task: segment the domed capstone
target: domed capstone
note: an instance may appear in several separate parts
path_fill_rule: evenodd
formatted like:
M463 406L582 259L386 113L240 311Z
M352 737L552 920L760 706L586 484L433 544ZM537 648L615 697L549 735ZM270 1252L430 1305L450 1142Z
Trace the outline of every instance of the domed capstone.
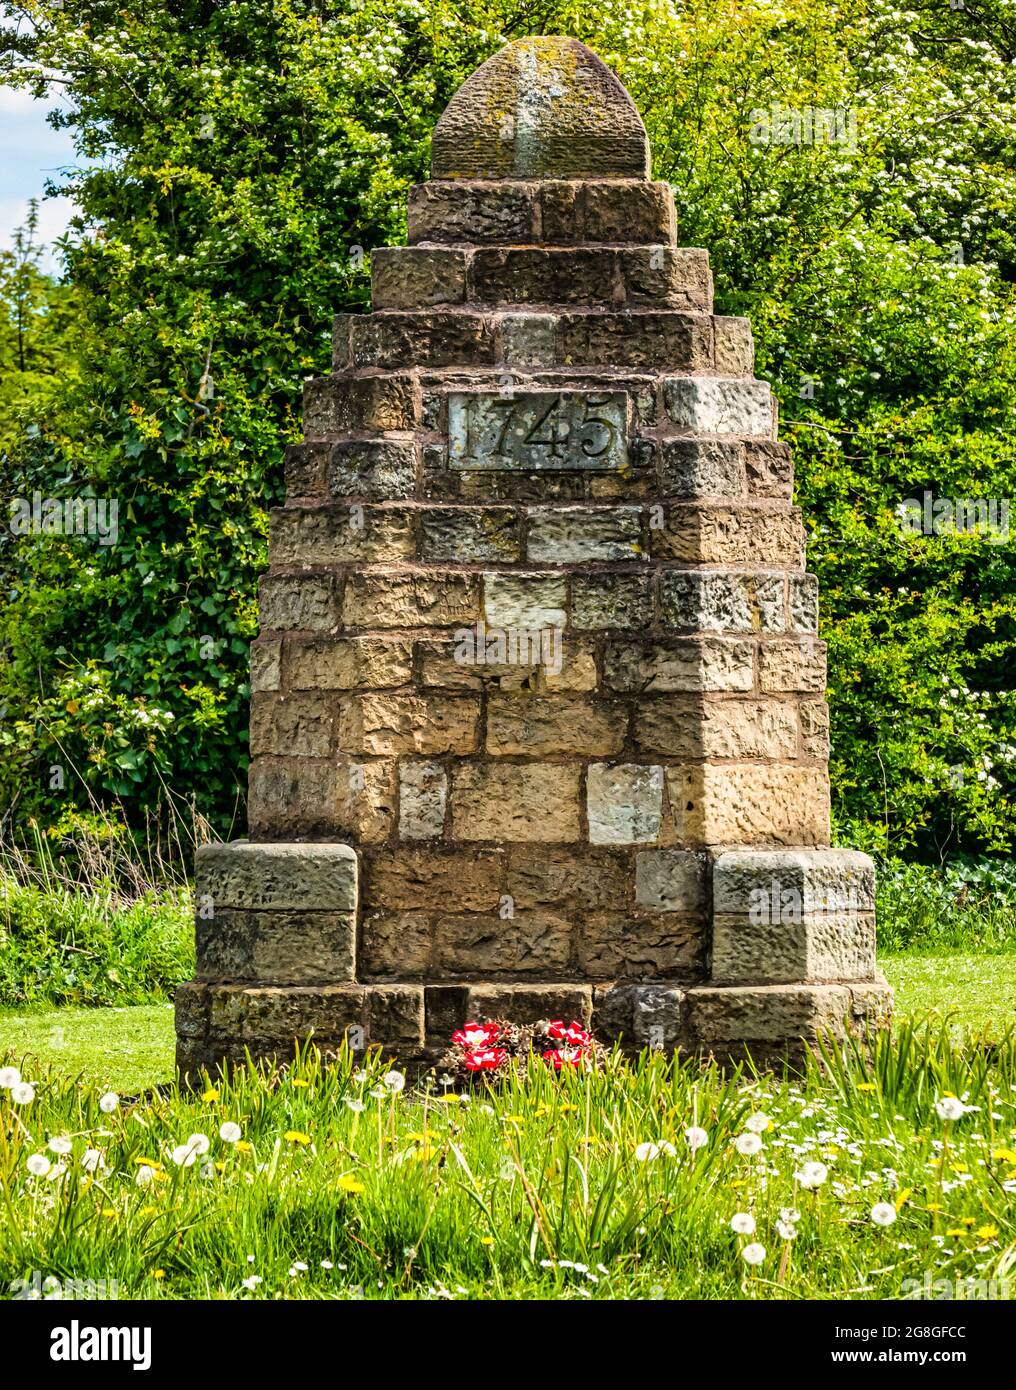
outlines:
M615 76L592 51L576 39L559 37L531 37L512 42L475 71L455 94L435 128L432 145L432 177L437 180L454 179L556 178L565 179L647 179L650 159L646 130L630 96Z

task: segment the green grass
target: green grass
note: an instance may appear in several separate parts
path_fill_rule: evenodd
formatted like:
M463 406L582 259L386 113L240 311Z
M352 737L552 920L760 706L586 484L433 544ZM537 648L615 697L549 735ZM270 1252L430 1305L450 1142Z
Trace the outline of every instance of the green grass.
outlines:
M897 1016L951 1015L957 1024L990 1037L1005 1031L1016 1017L1016 954L990 955L956 955L943 956L901 955L882 959L881 966L896 994L895 1003Z
M0 1090L0 1180L6 1211L0 1227L0 1284L31 1278L117 1283L119 1297L202 1298L896 1298L912 1290L907 1280L1000 1278L1016 1257L1016 1108L1016 1038L993 1050L956 1048L947 1028L922 1034L905 1027L877 1042L872 1058L847 1048L798 1079L749 1076L650 1056L631 1068L615 1059L602 1073L558 1075L537 1060L523 1076L467 1097L395 1090L384 1080L384 1063L361 1064L346 1055L324 1070L311 1053L287 1072L247 1071L200 1094L168 1092L102 1109L100 1087L27 1066L33 1097ZM974 1108L955 1122L939 1117L935 1101L952 1093ZM795 1176L808 1161L825 1165L827 1178L810 1190ZM744 1155L734 1141L754 1129L761 1130L762 1154ZM750 1239L766 1248L761 1265L749 1266L740 1253ZM735 1234L729 1222L743 1212L757 1223L753 1236ZM695 1124L706 1129L707 1143L693 1151L684 1135ZM888 1227L871 1219L878 1203L899 1214ZM240 1144L219 1137L225 1120L239 1126Z
M105 1085L129 1094L172 1079L174 1062L174 1017L172 1008L166 1004L120 1008L64 1008L29 1014L0 1010L0 1053L7 1052L18 1060L28 1056L41 1065L50 1065L66 1076L83 1073L93 1084Z

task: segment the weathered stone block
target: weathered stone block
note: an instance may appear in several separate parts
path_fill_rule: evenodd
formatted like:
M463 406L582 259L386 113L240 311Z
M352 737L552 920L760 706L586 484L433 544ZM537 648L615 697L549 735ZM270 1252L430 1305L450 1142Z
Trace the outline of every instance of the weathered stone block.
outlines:
M419 184L409 190L407 232L409 243L525 243L539 240L539 202L540 185L521 181L496 182L453 180Z
M361 977L366 980L423 978L428 974L431 960L433 930L431 916L419 911L394 912L379 908L363 915L362 938L358 964Z
M259 591L261 626L263 630L299 630L318 631L331 629L338 621L338 612L341 599L341 585L334 575L305 575L265 576L260 580Z
M287 496L290 500L300 497L318 497L324 492L326 471L330 452L330 444L319 441L310 443L290 444L286 449L284 463L284 473Z
M462 249L407 247L385 247L373 250L371 256L373 309L414 309L418 307L461 302L466 298L466 253Z
M425 509L421 514L421 556L428 561L450 561L462 563L480 563L492 561L510 563L519 560L521 551L518 520L515 511L509 508L482 507L460 508Z
M645 753L684 759L769 759L785 761L796 757L798 748L797 714L794 704L773 699L741 698L700 699L672 696L666 699L648 698L639 701L632 721L636 746Z
M492 913L499 909L503 864L498 852L437 845L425 847L404 846L390 850L374 850L367 855L364 863L365 900L387 910L432 912L447 909L450 904L465 912Z
M546 240L582 240L595 243L654 245L671 245L675 238L675 218L673 192L665 182L638 182L622 183L591 180L578 185L561 184L545 185L542 196L543 232ZM579 220L576 226L574 205L561 190L575 189L579 207Z
M574 1020L588 1027L592 1012L592 987L587 984L475 984L468 987L466 1014L469 1018L478 1021L507 1018L520 1023L536 1023L542 1020L560 1019L566 1022Z
M861 852L841 849L789 849L780 851L752 849L727 852L718 857L713 868L714 909L717 913L747 915L754 910L763 911L768 905L768 915L809 918L822 913L872 913L875 907L875 886L874 867L870 858Z
M776 764L726 764L706 766L667 767L667 782L673 827L680 842L713 845L820 845L829 843L829 789L826 769L812 765Z
M358 563L369 564L412 559L416 547L412 513L407 510L356 505L344 507L310 507L275 509L270 513L270 558L273 565L318 565Z
M349 697L340 704L338 724L338 747L344 753L377 755L467 753L475 751L478 745L479 701L473 697L436 694L392 694L379 692Z
M633 306L642 303L660 306L666 305L711 313L713 287L707 251L691 248L675 248L661 244L626 248L618 251L619 271L623 281L625 301Z
M460 841L568 842L578 839L580 834L579 799L579 768L568 764L464 764L452 772L452 834Z
M379 1046L411 1055L424 1044L424 988L418 985L376 985L366 991L366 1039L368 1046Z
M698 979L704 974L705 934L703 923L674 914L632 916L594 917L585 920L577 939L577 955L581 974L590 979L650 980L667 978Z
M327 487L332 496L384 501L412 497L415 487L417 461L414 443L385 439L351 439L340 441L331 448L327 469Z
M515 313L501 316L498 321L498 341L496 360L507 365L522 367L552 366L558 359L558 317L549 313Z
M793 485L793 468L791 452L787 444L764 440L749 440L744 442L744 459L749 495L761 497L791 497Z
M665 986L650 986L635 989L633 1005L633 1042L636 1050L673 1051L682 1043L685 1027L685 991Z
M368 430L387 431L413 430L418 418L418 391L410 374L374 374L357 376L337 375L309 380L304 387L304 429L306 438L336 438L349 432Z
M565 696L538 697L523 694L510 697L490 697L487 707L487 750L490 754L539 756L559 754L586 754L606 756L620 752L624 742L627 725L627 712L619 704Z
M642 630L653 621L652 585L649 576L606 573L592 573L572 576L572 626L581 629L631 629Z
M664 622L669 626L690 631L781 631L785 626L785 583L782 575L750 574L743 572L665 571L661 577L661 610Z
M799 709L801 732L801 753L803 757L820 759L824 762L828 761L830 750L830 725L829 706L823 701L809 701L801 701Z
M800 692L823 693L826 687L826 643L810 638L762 643L759 650L759 673L760 689L766 692Z
M263 691L279 691L282 679L281 672L282 642L262 638L252 644L250 652L250 679L252 692Z
M534 563L566 564L578 562L636 560L641 554L641 528L642 508L634 506L599 509L579 507L543 507L530 509L528 516L527 558Z
M587 771L587 810L590 842L594 844L628 844L652 842L659 837L662 815L663 769L657 766L628 764L620 765L592 764Z
M772 399L769 385L765 382L700 376L669 378L665 384L665 403L669 417L677 427L705 434L729 434L772 438ZM676 365L693 365L678 363L670 359Z
M494 362L494 338L492 325L487 315L460 310L443 312L436 310L408 313L390 309L355 319L352 326L352 360L357 367L398 368L409 362L436 367L455 366L481 366Z
M356 912L358 872L356 851L344 844L253 843L239 840L201 846L196 851L196 897L199 910L205 903L218 910L293 912Z
M483 607L486 620L492 627L523 629L559 628L564 626L567 604L567 579L555 574L531 574L505 573L484 575Z
M693 852L665 849L641 851L635 857L635 901L637 907L651 911L697 913L705 907L707 883L705 856Z
M623 367L652 367L694 371L711 369L712 363L712 321L709 315L688 312L623 309L606 313L596 311L563 313L559 320L559 359L563 364L608 365Z
M691 988L685 997L690 1029L696 1042L702 1047L720 1047L732 1044L786 1045L796 1040L812 1040L818 1035L836 1038L843 1037L852 1009L851 990L838 984L787 984Z
M253 695L251 702L250 749L253 758L264 754L326 759L332 751L334 743L334 708L326 697L316 693L282 694L275 692L258 692Z
M604 683L610 690L664 694L688 692L731 691L751 691L754 686L754 643L748 639L726 638L675 638L657 641L611 640L607 642L604 658Z
M826 913L804 921L785 910L774 920L755 920L759 913L746 917L717 913L713 917L712 956L712 979L715 984L775 983L870 980L875 972L875 921L873 913Z
M509 851L506 878L506 892L513 908L549 911L552 915L607 911L628 899L631 871L627 857L617 851L593 848L569 849L550 847L512 846Z
M289 689L315 691L369 689L396 687L407 684L412 676L412 643L406 639L390 637L342 637L309 641L291 640L287 650L287 673Z
M405 839L430 839L440 837L443 832L447 802L447 773L440 764L405 762L400 765L399 818L399 836Z
M434 938L434 963L436 969L452 977L515 975L555 976L566 971L571 956L572 924L565 919L521 912L506 921L496 914L485 918L458 913L439 914L435 921Z
M791 589L789 594L791 625L794 630L801 632L814 633L818 632L818 585L816 576L811 574L791 575L789 583Z
M744 490L743 445L738 441L671 438L661 440L661 478L664 495L679 498L693 498L713 496L740 497Z
M745 318L714 316L713 321L715 370L722 376L752 378L754 370L754 344L749 320Z
M303 909L296 911L241 911L227 908L216 911L214 918L204 920L199 913L196 922L197 974L200 979L261 980L281 984L351 981L355 978L356 912L338 912Z
M360 573L351 575L347 583L343 607L343 620L348 627L398 628L419 626L430 627L447 627L475 622L479 615L479 579L471 574Z
M330 760L293 757L258 757L250 767L248 823L252 838L260 841L309 836L349 837L358 841L370 842L385 838L392 830L395 800L394 763L389 760L358 761L344 758Z
M653 557L690 564L723 566L740 565L772 566L784 569L804 569L804 532L798 509L775 512L752 507L682 506L667 507L663 527L650 527L649 536Z

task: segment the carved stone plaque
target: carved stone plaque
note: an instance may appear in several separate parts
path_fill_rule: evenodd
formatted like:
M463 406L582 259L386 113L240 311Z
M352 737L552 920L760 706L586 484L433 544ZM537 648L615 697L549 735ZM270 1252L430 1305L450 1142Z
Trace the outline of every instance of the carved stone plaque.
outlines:
M461 470L616 470L627 465L627 398L624 392L535 391L510 394L480 393L456 393L449 395L449 467Z

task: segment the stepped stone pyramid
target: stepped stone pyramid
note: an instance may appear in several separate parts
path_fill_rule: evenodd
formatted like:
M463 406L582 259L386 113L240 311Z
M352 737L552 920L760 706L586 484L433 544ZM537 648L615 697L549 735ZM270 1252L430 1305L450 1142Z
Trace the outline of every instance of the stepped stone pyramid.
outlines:
M749 321L714 315L707 252L677 248L672 190L650 179L646 130L628 94L595 54L573 39L529 38L507 46L462 85L433 132L433 179L410 192L407 245L373 252L373 313L336 319L333 374L306 384L304 442L287 453L287 504L271 516L270 569L260 588L262 632L253 646L249 839L198 851L198 976L176 998L181 1069L290 1052L294 1039L312 1036L322 1048L380 1046L410 1063L431 1060L467 1018L576 1018L624 1044L768 1057L801 1049L802 1040L887 1020L891 994L874 969L874 872L865 855L829 849L828 719L815 578L805 572L802 518L792 503L792 465L768 385L755 379Z

